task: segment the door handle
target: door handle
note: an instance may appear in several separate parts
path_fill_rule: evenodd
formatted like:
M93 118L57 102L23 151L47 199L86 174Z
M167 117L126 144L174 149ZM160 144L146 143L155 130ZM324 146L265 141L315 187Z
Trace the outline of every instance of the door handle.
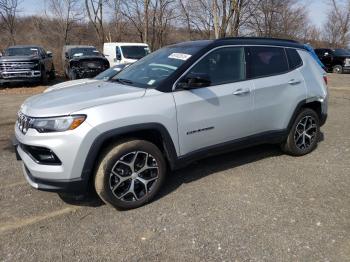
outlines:
M287 83L290 85L296 85L301 83L301 80L292 79Z
M233 94L236 95L242 95L250 93L250 89L244 89L240 88L236 90L236 92L235 90Z

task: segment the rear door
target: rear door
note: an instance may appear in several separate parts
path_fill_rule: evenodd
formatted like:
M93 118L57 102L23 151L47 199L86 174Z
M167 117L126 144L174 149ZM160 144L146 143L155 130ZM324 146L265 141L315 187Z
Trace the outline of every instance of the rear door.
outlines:
M254 133L262 133L272 131L281 131L286 128L293 113L298 103L306 98L306 89L304 80L298 69L302 65L302 61L295 49L288 49L277 47L267 47L257 46L248 48L248 75L253 81L254 89L253 93L254 101ZM291 66L288 63L287 53L289 58ZM292 59L296 60L293 67Z
M178 90L173 92L175 103L176 103L180 149L182 155L207 147L248 136L252 133L252 99L251 95L252 81L246 81L245 60L244 47L222 47L209 53L189 70L182 79L191 74L206 75L210 78L211 82L210 86L189 90Z

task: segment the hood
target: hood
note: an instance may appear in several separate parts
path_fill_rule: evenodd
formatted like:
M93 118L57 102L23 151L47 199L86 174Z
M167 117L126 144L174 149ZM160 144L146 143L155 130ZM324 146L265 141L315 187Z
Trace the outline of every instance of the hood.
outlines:
M30 97L23 103L20 110L24 114L33 117L42 117L67 115L83 109L103 104L133 99L141 97L145 94L146 89L109 82L101 82L99 81L65 88L51 91Z
M80 85L82 85L93 82L98 82L98 80L94 79L90 79L86 78L84 79L80 79L67 81L51 86L44 90L44 94L45 92L49 92L51 91L65 88Z
M0 62L5 62L12 61L10 62L21 61L26 61L39 60L39 57L35 56L3 56L1 57L0 58Z

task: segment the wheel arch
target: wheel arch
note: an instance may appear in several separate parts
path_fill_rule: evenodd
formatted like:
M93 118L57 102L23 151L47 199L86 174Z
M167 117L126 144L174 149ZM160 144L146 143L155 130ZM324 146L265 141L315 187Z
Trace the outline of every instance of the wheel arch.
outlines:
M87 180L91 180L94 171L96 167L96 161L99 157L103 149L108 145L122 139L131 138L136 138L146 140L153 143L161 150L164 155L167 162L171 169L174 169L175 164L177 157L176 149L170 135L168 131L162 124L156 123L147 123L145 124L139 124L127 126L110 130L100 134L93 142L90 148L84 163L82 174L82 178Z
M291 128L297 116L300 112L302 109L309 108L315 111L317 114L319 118L321 126L322 125L323 125L325 121L325 117L322 113L322 103L319 99L315 97L315 98L306 99L299 102L295 109L291 118L289 122L287 130L289 131Z

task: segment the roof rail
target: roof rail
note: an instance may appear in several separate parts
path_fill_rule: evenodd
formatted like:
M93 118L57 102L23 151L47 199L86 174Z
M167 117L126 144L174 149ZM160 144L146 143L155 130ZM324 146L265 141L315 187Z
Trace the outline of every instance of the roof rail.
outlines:
M220 38L216 40L268 40L281 41L293 43L297 43L299 44L301 43L295 40L287 39L278 38L264 37L223 37L225 38Z

